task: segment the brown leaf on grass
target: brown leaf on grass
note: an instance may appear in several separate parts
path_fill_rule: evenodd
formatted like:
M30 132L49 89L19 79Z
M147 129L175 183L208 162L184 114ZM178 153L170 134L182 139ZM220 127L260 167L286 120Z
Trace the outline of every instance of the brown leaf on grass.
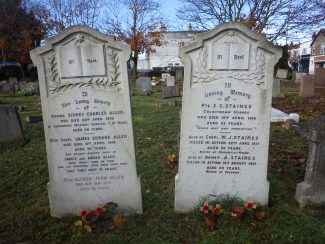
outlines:
M167 157L167 159L168 163L173 164L175 164L177 160L176 155L177 154L169 154Z
M260 210L256 212L255 215L256 219L260 221L263 221L265 219L266 215L265 211L264 210Z
M126 220L125 222L124 218L122 214L116 214L112 216L112 219L113 223L117 226L121 226L126 224Z
M77 227L82 226L83 223L82 220L79 220L75 222L74 225L75 226Z
M108 230L111 231L115 230L117 227L117 226L111 223L108 225Z
M258 226L256 222L251 222L250 224L253 229L257 229Z
M91 226L87 225L84 225L84 227L88 233L92 233L92 229Z
M287 155L285 156L290 156L291 157L293 153L292 151L285 149L284 151L283 149L283 154Z
M285 128L286 126L287 125L283 122L276 122L276 126L280 128Z
M301 163L304 163L306 160L306 158L301 158L297 160Z
M216 226L215 220L213 216L207 215L203 218L205 218L205 224L209 227L211 231L214 231Z

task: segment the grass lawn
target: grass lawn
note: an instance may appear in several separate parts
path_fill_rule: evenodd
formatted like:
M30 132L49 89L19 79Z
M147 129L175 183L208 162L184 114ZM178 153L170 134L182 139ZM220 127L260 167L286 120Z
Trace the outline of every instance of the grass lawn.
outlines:
M202 215L198 210L188 214L175 214L173 210L174 192L174 178L178 168L170 169L166 159L168 155L176 153L176 139L180 129L179 112L181 108L165 105L163 101L161 92L156 92L150 97L132 96L132 103L138 175L141 175L141 180L144 214L126 217L127 224L113 231L90 234L74 226L75 216L59 219L50 217L47 191L48 173L43 129L41 122L33 126L24 123L26 134L29 142L25 144L19 141L0 144L0 243L163 243L291 243L325 243L325 205L300 209L294 198L296 184L303 180L308 148L307 140L292 130L285 129L280 122L272 124L271 129L268 177L270 184L269 206L265 208L266 218L253 227L248 221L233 222L226 219L218 222L215 231L211 231L205 224ZM301 116L301 125L305 127L309 120L325 112L325 89L318 89L316 99L302 99L297 97L298 86L288 83L282 83L282 92L286 97L273 100L273 106L287 112L298 112ZM0 95L0 104L12 104L25 107L20 113L23 121L26 115L41 114L39 96Z

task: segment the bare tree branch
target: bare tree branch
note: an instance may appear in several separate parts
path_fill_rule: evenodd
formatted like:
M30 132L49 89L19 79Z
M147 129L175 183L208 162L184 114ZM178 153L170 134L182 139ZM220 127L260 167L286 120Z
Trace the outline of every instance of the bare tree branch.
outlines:
M130 45L132 50L131 58L133 62L133 78L136 78L137 63L139 54L146 52L154 52L152 47L161 45L162 33L158 30L163 21L160 12L161 4L154 0L126 0L120 1L116 0L114 1L109 1L106 5L108 10L104 21L107 32L116 36L121 41ZM128 10L126 11L121 11L121 9Z
M324 0L237 0L181 0L185 4L178 11L177 17L187 22L192 23L193 27L201 29L209 29L213 28L219 24L225 22L240 22L244 23L252 29L259 32L265 32L270 40L275 40L287 36L291 33L315 30L325 25L325 4Z

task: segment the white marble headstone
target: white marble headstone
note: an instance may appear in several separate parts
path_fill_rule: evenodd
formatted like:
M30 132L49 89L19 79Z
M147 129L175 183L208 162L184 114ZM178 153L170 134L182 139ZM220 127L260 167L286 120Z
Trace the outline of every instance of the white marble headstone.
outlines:
M168 73L162 73L161 75L161 79L164 80L169 76L171 75Z
M129 212L142 213L142 204L140 179L137 175L129 92L126 63L130 54L130 47L116 42L112 36L105 35L93 29L83 26L74 26L64 30L55 37L47 40L44 46L31 51L31 58L38 68L47 154L50 178L48 186L51 215L58 217L68 214L77 213L84 208L92 208L98 205L102 205L110 201L117 203L120 209Z
M175 77L173 76L167 76L166 79L166 86L175 86Z
M192 209L204 198L210 195L218 196L227 195L239 197L245 201L251 199L260 204L268 204L269 184L267 180L267 170L270 118L273 78L273 68L281 55L281 50L266 41L265 37L250 30L246 27L237 23L225 23L208 32L201 34L196 42L185 47L180 50L180 56L185 67L179 160L179 170L175 180L175 212L186 212Z

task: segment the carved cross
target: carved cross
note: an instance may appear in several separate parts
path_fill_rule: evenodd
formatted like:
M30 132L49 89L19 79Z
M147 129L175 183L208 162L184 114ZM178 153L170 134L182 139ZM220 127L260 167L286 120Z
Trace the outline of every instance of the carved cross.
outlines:
M78 32L78 35L76 37L76 42L75 40L74 45L78 44L76 43L81 43L85 41L84 36L85 35L80 35Z

